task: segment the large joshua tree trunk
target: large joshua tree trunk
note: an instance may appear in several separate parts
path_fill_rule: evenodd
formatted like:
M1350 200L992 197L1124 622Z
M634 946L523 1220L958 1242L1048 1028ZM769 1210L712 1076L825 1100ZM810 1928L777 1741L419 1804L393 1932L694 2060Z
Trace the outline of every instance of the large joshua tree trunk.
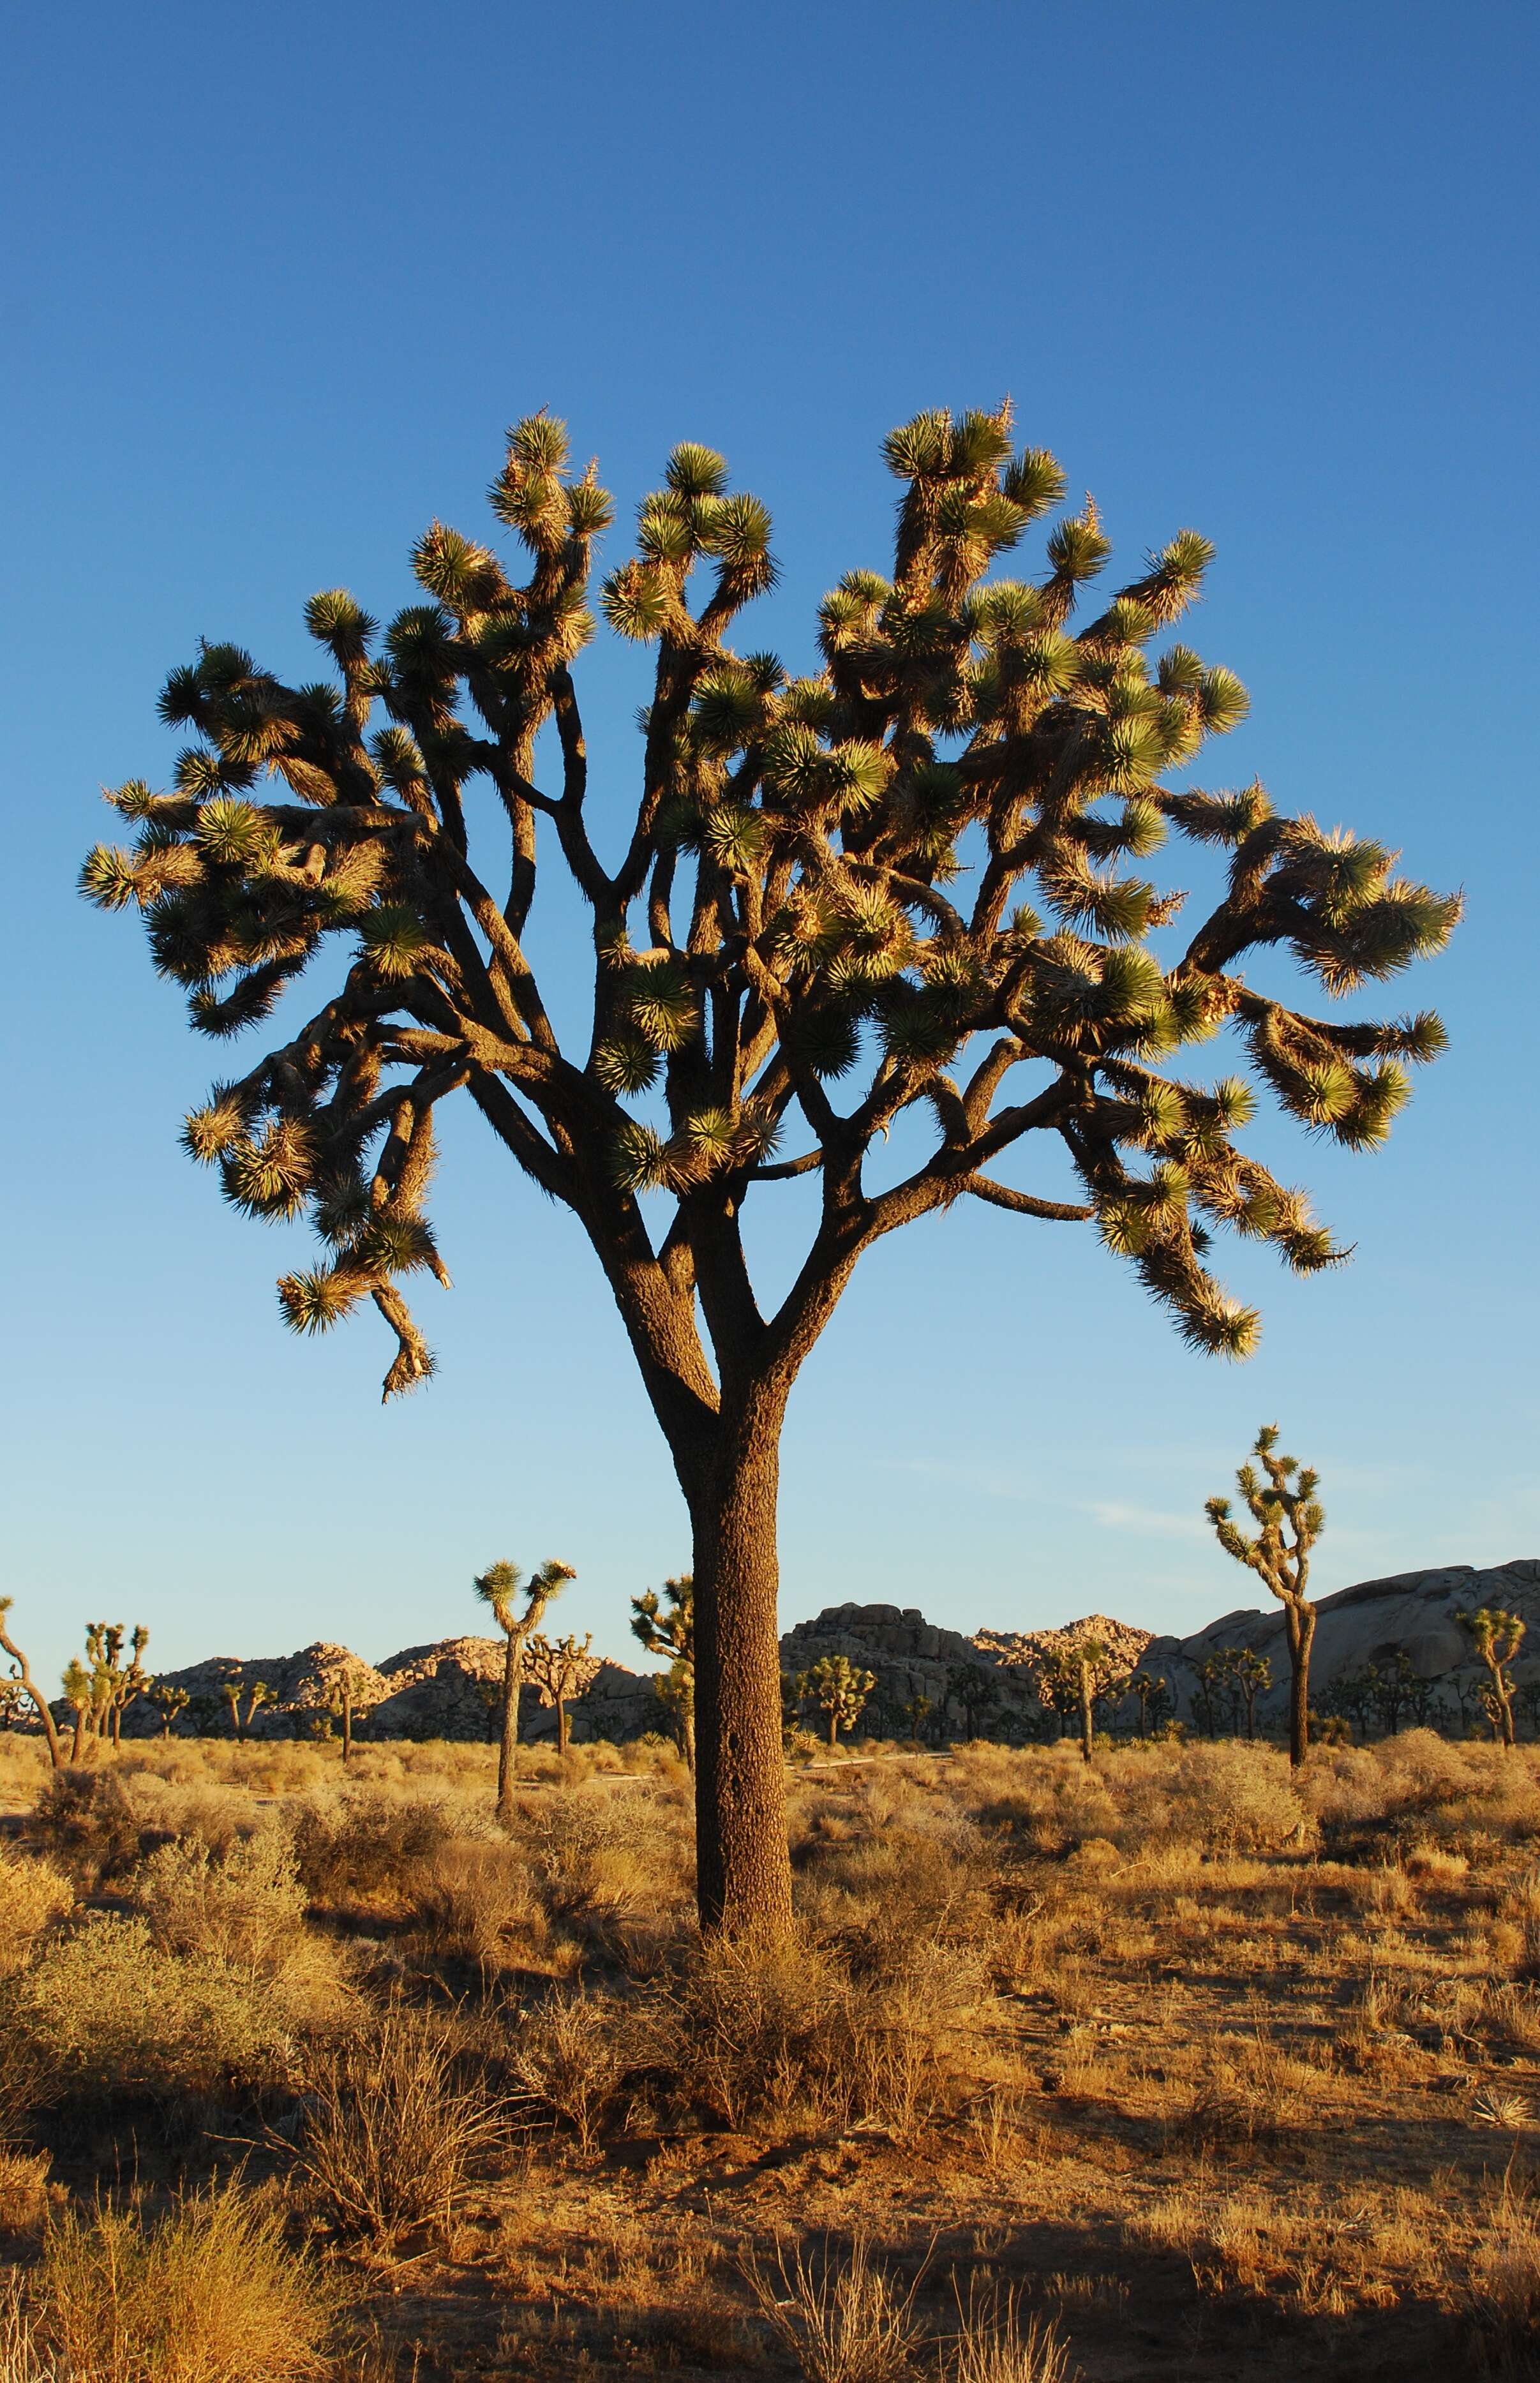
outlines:
M1285 1599L1285 1623L1291 1671L1290 1694L1290 1766L1297 1769L1305 1761L1309 1744L1309 1667L1316 1620L1315 1605L1303 1599Z
M695 1773L698 1858L697 1897L702 1925L732 1934L783 1939L791 1930L791 1872L786 1830L781 1712L778 1603L777 1498L782 1399L750 1401L742 1417L721 1424L715 1451L690 1489L695 1587L696 1738Z
M502 1686L497 1803L498 1813L505 1820L511 1818L519 1727L519 1712L524 1664L524 1634L514 1629L505 1631L505 1656Z

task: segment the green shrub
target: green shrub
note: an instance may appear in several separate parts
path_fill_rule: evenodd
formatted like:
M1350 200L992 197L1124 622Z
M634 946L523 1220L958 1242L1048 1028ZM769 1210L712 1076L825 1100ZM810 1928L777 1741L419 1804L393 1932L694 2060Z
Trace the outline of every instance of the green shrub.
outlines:
M145 1918L92 1915L76 1932L49 1945L12 1984L4 2014L0 2058L11 2052L34 2063L48 2097L206 2096L283 2083L296 2073L299 2036L333 2015L335 1985L325 1995L288 1994L277 1982L209 1954L168 1952L156 1945Z

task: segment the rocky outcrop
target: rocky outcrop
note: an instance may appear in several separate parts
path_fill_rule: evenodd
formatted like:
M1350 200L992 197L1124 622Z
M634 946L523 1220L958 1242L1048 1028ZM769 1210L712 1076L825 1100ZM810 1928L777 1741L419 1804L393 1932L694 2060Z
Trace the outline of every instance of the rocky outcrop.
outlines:
M1317 1707L1344 1674L1392 1663L1403 1649L1419 1679L1435 1684L1447 1725L1480 1718L1478 1693L1484 1673L1456 1616L1486 1605L1519 1613L1528 1624L1528 1636L1511 1673L1519 1686L1540 1678L1540 1560L1522 1559L1487 1569L1459 1566L1416 1571L1365 1582L1321 1599L1311 1665L1311 1702ZM1221 1648L1250 1648L1271 1661L1273 1685L1257 1699L1258 1721L1275 1727L1287 1714L1289 1673L1281 1608L1231 1611L1187 1638L1153 1638L1144 1651L1144 1667L1167 1678L1180 1715L1193 1715L1200 1696L1199 1664Z
M1150 1640L1150 1634L1097 1614L1061 1627L1033 1632L980 1631L969 1636L928 1623L919 1610L850 1603L828 1609L785 1634L782 1641L782 1670L794 1677L823 1656L842 1655L874 1674L877 1682L858 1727L864 1735L906 1735L914 1725L910 1709L918 1697L930 1699L922 1725L927 1734L940 1736L1008 1732L1041 1719L1033 1681L1034 1668L1045 1653L1093 1638L1108 1647L1120 1668L1133 1669Z
M1139 1666L1153 1638L1152 1633L1097 1613L1059 1628L1022 1632L998 1632L981 1628L970 1643L1005 1666L1019 1666L1030 1670L1059 1651L1092 1640L1105 1649L1113 1669L1125 1674Z
M826 1655L841 1655L877 1675L861 1734L907 1735L915 1699L927 1698L926 1735L1041 1735L1046 1721L1033 1687L1033 1668L1044 1654L1093 1636L1112 1650L1116 1667L1164 1677L1181 1718L1201 1713L1201 1664L1219 1649L1248 1648L1271 1661L1272 1685L1256 1699L1258 1724L1275 1729L1287 1714L1288 1665L1280 1609L1238 1609L1187 1637L1160 1637L1099 1614L1051 1630L961 1633L930 1623L918 1609L850 1602L828 1608L788 1631L781 1640L782 1670L795 1676ZM465 1636L405 1648L376 1667L334 1642L317 1641L291 1655L244 1661L216 1657L159 1676L190 1695L178 1734L228 1735L231 1724L223 1683L240 1674L243 1719L257 1682L270 1698L250 1716L252 1737L295 1737L326 1728L338 1681L350 1678L359 1737L487 1739L494 1731L504 1655L501 1639ZM1418 1678L1435 1685L1435 1717L1457 1729L1480 1717L1481 1670L1457 1615L1488 1604L1521 1614L1530 1631L1513 1673L1518 1686L1540 1685L1540 1561L1524 1559L1485 1570L1459 1565L1370 1580L1321 1599L1312 1673L1312 1702L1319 1707L1344 1675L1391 1664L1403 1650ZM574 1739L625 1741L667 1725L649 1674L605 1661L585 1693L568 1704ZM528 1743L556 1735L556 1715L526 1686L521 1702L520 1735ZM161 1728L156 1707L141 1698L124 1713L124 1735L142 1738Z

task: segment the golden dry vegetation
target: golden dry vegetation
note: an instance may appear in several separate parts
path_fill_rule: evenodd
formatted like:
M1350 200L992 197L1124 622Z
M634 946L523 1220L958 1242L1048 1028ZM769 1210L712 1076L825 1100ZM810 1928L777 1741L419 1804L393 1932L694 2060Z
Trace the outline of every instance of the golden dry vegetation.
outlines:
M924 2375L978 2383L1540 2374L1540 1757L1410 1733L1372 1748L1320 1748L1297 1785L1277 1751L1235 1744L1109 1747L1089 1770L1072 1749L975 1747L795 1769L791 1784L801 1941L777 1957L700 1948L692 1927L688 1779L666 1752L526 1753L515 1826L495 1823L490 1748L370 1746L343 1772L333 1747L173 1742L51 1781L32 1741L0 1737L0 2383L147 2383L673 2374L875 2383Z

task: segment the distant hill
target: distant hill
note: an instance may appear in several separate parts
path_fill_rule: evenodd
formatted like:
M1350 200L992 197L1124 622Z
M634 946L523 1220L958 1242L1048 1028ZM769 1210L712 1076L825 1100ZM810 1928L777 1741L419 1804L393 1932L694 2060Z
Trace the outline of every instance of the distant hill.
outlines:
M940 1735L986 1734L1041 1717L1030 1679L1034 1660L1053 1648L1093 1636L1111 1648L1121 1669L1140 1665L1166 1679L1181 1716L1194 1714L1202 1661L1220 1648L1248 1648L1271 1660L1274 1685L1258 1699L1258 1722L1275 1725L1287 1710L1288 1667L1279 1608L1233 1611L1185 1638L1160 1636L1099 1614L1054 1629L960 1633L931 1623L918 1609L851 1602L831 1607L788 1630L781 1640L782 1670L795 1675L824 1655L844 1654L877 1677L864 1725L871 1735L901 1735L911 1727L905 1708L928 1698L927 1727ZM326 1714L336 1681L350 1674L361 1736L477 1739L489 1735L504 1652L500 1639L464 1636L409 1648L374 1666L334 1642L318 1641L290 1655L246 1661L215 1657L160 1676L190 1692L186 1723L222 1733L229 1724L220 1683L232 1673L266 1686L273 1699L252 1718L253 1737L306 1735ZM1481 1669L1455 1616L1485 1603L1521 1613L1531 1632L1514 1672L1520 1686L1540 1679L1540 1560L1522 1559L1495 1568L1442 1567L1368 1581L1322 1599L1312 1669L1312 1701L1319 1701L1345 1673L1387 1663L1403 1649L1418 1678L1435 1684L1451 1719L1476 1712ZM651 1675L607 1661L590 1689L570 1707L575 1737L625 1739L663 1725ZM555 1735L556 1719L526 1687L521 1705L521 1733L530 1742ZM159 1714L142 1698L124 1715L125 1735L142 1737L159 1731Z

